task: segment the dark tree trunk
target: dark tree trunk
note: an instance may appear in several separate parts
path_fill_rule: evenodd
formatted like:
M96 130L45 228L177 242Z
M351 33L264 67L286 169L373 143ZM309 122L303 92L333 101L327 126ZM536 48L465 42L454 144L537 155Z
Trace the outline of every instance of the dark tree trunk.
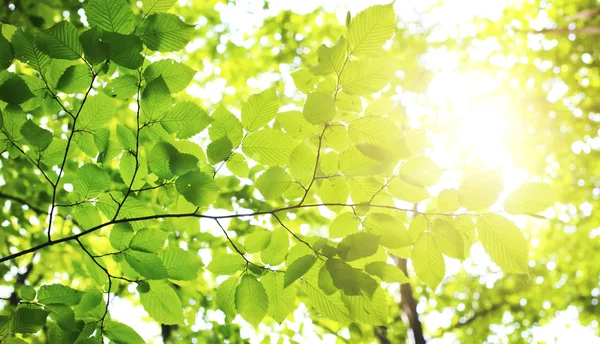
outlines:
M401 291L401 300L400 307L402 319L411 328L412 343L418 344L422 344L426 343L423 334L423 330L416 307L417 303L414 297L410 283L401 284L400 293ZM396 265L407 275L407 259L396 258Z

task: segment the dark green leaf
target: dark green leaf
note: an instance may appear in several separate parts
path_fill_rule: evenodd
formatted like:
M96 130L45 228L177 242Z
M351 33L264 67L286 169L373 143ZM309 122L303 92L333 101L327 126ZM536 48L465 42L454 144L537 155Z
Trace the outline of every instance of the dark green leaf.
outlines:
M341 290L347 295L360 295L360 286L358 283L358 278L356 270L351 266L345 262L339 259L332 258L327 260L326 265L327 269L329 272L333 281L333 285L337 288Z
M36 38L37 47L51 58L71 60L76 60L82 57L83 53L82 45L79 41L79 35L75 27L70 22L62 21L57 23L49 29L42 31L40 31Z
M316 257L313 255L306 255L295 260L287 269L284 276L284 282L283 286L286 288L309 271L316 261Z
M0 85L0 100L1 100L9 104L16 105L23 103L33 97L34 95L29 88L23 79L19 76L11 73L9 77L2 81Z
M29 142L36 152L40 153L44 151L50 144L53 137L51 132L38 126L30 120L27 120L23 125L20 130L23 137Z
M168 52L177 51L183 49L191 39L194 32L194 26L186 24L177 16L173 14L163 13L150 15L143 21L136 32L141 38L144 43L149 49L162 52Z
M219 193L219 188L216 184L211 176L202 172L190 172L177 179L176 184L177 191L187 200L191 203L199 207L205 207L214 203Z
M124 0L90 0L88 4L85 7L86 16L91 26L100 28L104 31L124 34L128 34L132 32L134 28L134 17L128 2Z
M338 245L339 254L341 258L347 261L351 261L370 256L376 253L379 246L380 237L375 235L363 232L360 232L346 236Z

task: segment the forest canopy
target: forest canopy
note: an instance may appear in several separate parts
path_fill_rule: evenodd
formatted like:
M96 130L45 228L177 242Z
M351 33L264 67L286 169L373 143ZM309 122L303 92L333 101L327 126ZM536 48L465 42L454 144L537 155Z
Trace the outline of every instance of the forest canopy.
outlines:
M510 342L599 341L599 223L593 211L600 194L594 156L600 148L597 126L600 112L595 95L600 87L598 40L600 9L586 1L413 1L350 5L325 0L321 6L284 1L182 0L14 0L0 6L0 276L0 343L285 343Z

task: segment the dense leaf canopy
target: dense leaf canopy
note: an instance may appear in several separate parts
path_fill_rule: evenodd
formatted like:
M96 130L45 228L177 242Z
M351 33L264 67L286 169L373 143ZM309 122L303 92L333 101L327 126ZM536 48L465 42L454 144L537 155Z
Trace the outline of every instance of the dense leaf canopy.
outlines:
M597 168L591 155L598 151L596 94L600 85L597 39L599 11L583 1L504 2L494 13L443 19L457 5L451 0L426 9L418 6L408 12L395 2L361 7L360 11L313 9L302 13L265 2L256 7L231 1L120 0L48 1L23 0L0 7L0 275L0 341L9 343L280 342L422 342L431 339L489 342L550 341L568 332L541 333L549 327L576 326L583 341L598 335L598 222L593 211L598 199Z

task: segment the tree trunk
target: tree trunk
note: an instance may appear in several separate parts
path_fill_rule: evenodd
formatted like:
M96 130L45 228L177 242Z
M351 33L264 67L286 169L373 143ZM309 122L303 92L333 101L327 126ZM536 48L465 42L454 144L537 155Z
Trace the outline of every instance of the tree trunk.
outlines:
M401 285L400 289L401 295L400 311L403 321L410 327L412 338L411 342L415 344L422 344L426 343L423 334L423 330L416 307L417 303L413 296L412 288L409 282ZM396 265L407 275L407 259L396 258Z

